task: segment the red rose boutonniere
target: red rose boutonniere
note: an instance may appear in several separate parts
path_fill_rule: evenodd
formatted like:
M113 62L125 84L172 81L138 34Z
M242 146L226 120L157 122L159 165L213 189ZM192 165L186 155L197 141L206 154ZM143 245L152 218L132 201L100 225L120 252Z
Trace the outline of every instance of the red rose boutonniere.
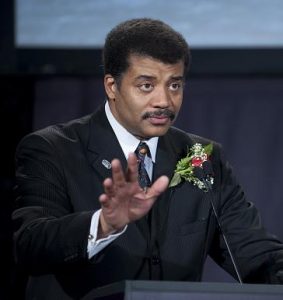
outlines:
M213 149L213 145L211 144L204 146L199 143L195 143L191 148L188 149L187 157L183 158L177 163L173 178L171 180L169 187L177 186L183 179L190 182L206 192L206 187L202 181L197 178L194 174L194 167L202 167L202 165L205 161L209 160L209 156L211 155ZM213 184L213 177L209 178L211 185Z

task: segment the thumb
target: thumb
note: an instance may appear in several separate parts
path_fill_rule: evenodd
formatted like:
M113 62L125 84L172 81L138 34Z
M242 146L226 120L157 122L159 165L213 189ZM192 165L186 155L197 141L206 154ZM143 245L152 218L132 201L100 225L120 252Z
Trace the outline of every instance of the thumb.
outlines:
M150 188L150 195L153 196L157 197L162 193L165 191L168 186L169 182L169 178L166 176L161 176L156 180Z

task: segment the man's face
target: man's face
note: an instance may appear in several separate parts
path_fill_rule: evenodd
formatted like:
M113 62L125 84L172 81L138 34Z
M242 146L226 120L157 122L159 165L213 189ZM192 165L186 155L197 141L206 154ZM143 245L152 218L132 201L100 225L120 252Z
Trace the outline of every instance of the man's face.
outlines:
M111 112L119 123L135 136L140 139L148 139L152 137L164 135L177 116L182 103L184 79L184 65L182 61L175 64L165 64L159 61L146 56L131 55L129 59L129 67L124 74L123 72L119 86L111 75L105 75L104 82L107 95L108 95Z

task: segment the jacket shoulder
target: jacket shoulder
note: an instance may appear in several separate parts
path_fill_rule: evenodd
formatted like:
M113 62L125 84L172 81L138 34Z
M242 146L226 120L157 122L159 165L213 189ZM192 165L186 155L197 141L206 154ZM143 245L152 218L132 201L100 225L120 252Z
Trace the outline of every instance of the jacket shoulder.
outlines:
M194 145L192 144L199 143L205 145L212 143L214 145L218 147L221 147L221 145L217 142L211 139L204 137L188 132L185 131L175 127L171 127L169 131L168 132L169 137L175 141L180 141L181 143L185 143L189 145Z
M59 147L67 143L72 144L76 144L77 142L81 142L86 145L88 141L90 122L92 118L92 114L64 123L62 123L48 126L42 129L37 130L23 137L19 143L17 149L18 152L21 147L28 146L33 146L41 144L47 144Z

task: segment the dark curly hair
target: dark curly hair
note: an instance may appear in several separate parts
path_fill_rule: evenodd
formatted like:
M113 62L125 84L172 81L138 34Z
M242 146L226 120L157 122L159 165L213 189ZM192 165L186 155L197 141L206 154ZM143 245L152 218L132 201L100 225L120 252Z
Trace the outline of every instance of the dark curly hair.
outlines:
M144 56L148 56L158 60L164 63L174 64L181 60L184 62L185 74L186 74L189 68L190 60L190 52L189 47L182 35L160 20L145 18L138 19L132 19L119 24L109 32L106 38L103 54L104 74L111 74L118 82L122 74L126 71L129 66L128 59L131 54L135 54Z

